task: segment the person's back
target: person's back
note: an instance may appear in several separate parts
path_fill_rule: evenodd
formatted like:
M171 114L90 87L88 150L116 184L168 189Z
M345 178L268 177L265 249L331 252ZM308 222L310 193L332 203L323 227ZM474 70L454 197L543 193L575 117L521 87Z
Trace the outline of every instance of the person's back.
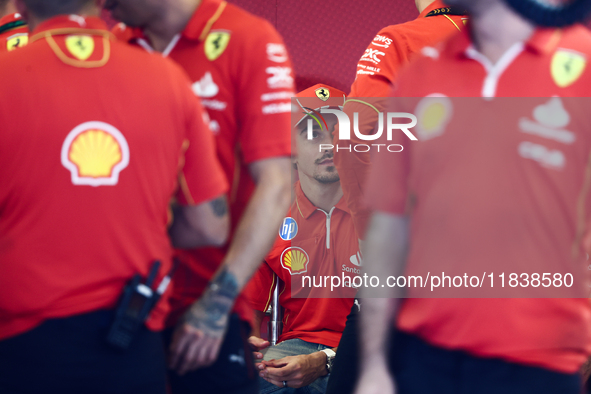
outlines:
M28 46L18 51L0 55L0 124L0 290L0 346L10 346L10 342L50 319L64 318L114 307L126 284L136 273L146 277L154 261L159 260L161 264L155 283L171 270L172 248L166 231L171 219L168 204L180 184L177 200L182 204L196 205L219 196L225 191L226 184L215 159L212 136L203 122L203 112L182 70L170 61L116 41L99 19L71 15L53 17L35 27ZM153 330L161 330L168 303L162 300L156 306L146 325ZM56 361L64 362L67 358L63 353ZM85 354L81 346L74 357ZM67 367L60 372L70 373Z

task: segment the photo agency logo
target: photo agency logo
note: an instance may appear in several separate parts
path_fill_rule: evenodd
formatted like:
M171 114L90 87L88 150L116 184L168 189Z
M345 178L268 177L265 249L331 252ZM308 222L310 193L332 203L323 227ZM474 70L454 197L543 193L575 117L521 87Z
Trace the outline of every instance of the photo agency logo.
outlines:
M390 143L393 139L394 133L403 132L409 140L414 141L418 140L411 130L417 123L417 117L411 113L401 112L380 112L373 104L357 99L347 99L346 103L353 102L362 104L367 107L365 112L345 112L342 106L326 106L314 109L304 105L300 99L296 99L298 107L304 111L297 114L304 117L298 123L306 120L307 140L314 140L314 128L326 130L330 133L334 132L329 127L326 115L334 115L338 128L338 140L335 140L336 144L319 144L319 151L329 150L354 152L385 151L394 153L403 151L403 145ZM339 145L338 141L350 141L353 133L357 141L364 141L364 143L347 143ZM366 130L360 128L360 124L365 126ZM349 119L352 114L353 119Z

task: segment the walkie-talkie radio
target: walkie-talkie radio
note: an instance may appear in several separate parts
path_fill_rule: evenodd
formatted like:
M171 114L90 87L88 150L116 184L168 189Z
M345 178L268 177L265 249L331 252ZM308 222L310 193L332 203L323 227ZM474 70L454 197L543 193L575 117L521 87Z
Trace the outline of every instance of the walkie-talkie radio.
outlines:
M133 339L137 332L146 320L159 299L169 285L172 276L177 265L176 260L171 270L162 280L157 289L153 291L152 286L161 265L160 261L155 261L145 282L141 284L142 278L139 274L136 274L124 289L123 293L116 309L114 319L109 329L106 340L110 345L123 350L128 349Z

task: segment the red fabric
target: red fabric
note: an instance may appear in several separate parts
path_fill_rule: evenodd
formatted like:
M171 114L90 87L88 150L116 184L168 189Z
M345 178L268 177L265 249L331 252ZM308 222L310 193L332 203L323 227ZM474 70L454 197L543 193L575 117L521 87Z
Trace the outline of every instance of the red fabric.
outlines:
M533 272L559 272L573 265L586 272L585 255L582 251L580 226L588 217L589 199L585 198L591 143L587 129L581 129L588 114L577 99L569 101L565 97L587 97L591 74L588 66L566 86L558 87L556 76L573 68L552 68L550 64L560 50L587 60L591 54L591 34L581 26L561 30L538 30L496 81L496 93L486 82L487 72L481 63L475 61L468 34L459 34L433 52L421 57L401 74L396 95L415 99L402 99L400 110L416 113L420 120L416 130L419 142L410 142L400 133L403 153L377 155L366 194L373 209L400 215L411 209L411 248L407 265L407 273L429 267L436 261L438 267L452 266L455 262L502 271L504 267L530 265ZM575 373L591 353L591 311L588 299L561 298L476 299L410 298L403 302L396 324L401 330L416 334L432 344L451 349L461 349L481 357L497 357L522 364L539 366L566 373ZM455 99L448 101L453 107L448 124L434 135L421 127L420 104L432 93L450 97L479 97L487 91L498 97L518 97L516 111L508 111L506 104L501 118L491 109L494 119L478 123L494 125L490 130L465 125L475 120ZM572 119L566 128L575 135L576 143L570 144L544 136L521 132L521 120L532 117L533 111L551 100L561 101ZM565 159L545 164L521 152L523 145L536 145L538 150L550 151ZM490 101L480 99L469 101L474 105L494 107L503 103L501 98ZM573 249L579 256L573 259Z
M252 15L231 4L215 0L204 0L198 8L182 34L180 39L168 56L184 68L193 82L193 90L200 95L211 119L210 127L216 135L217 153L228 181L232 186L229 196L233 232L240 219L256 186L249 175L248 164L264 159L291 155L291 135L290 131L291 105L290 98L294 96L291 63L280 36L268 22ZM175 277L173 300L174 309L169 324L174 324L176 320L202 293L224 257L227 248L203 248L195 251L179 251L179 256L184 263ZM213 60L207 58L206 36L220 34L230 34L226 49ZM251 309L239 298L236 303L236 310L244 319L251 320ZM129 39L135 35L119 29L119 35Z
M381 30L369 45L357 66L357 77L351 88L350 98L356 98L367 102L367 98L375 98L370 103L380 109L380 99L388 96L400 70L419 50L426 46L431 46L445 39L464 27L465 16L444 15L425 17L432 11L445 6L442 1L436 0L420 14L418 18L406 23L389 26ZM348 206L351 211L359 237L363 239L370 213L363 203L362 187L369 173L370 153L352 152L343 149L335 153L335 163L341 177L341 183ZM363 104L353 102L345 105L345 111L352 120L354 111L360 113L360 118L365 120L364 124L371 125L369 131L360 126L361 133L370 134L377 119L377 113ZM352 140L339 141L336 130L334 145L344 148L360 143L365 143L352 134Z
M28 38L28 25L18 27L9 29L2 33L0 33L0 52L11 51L26 45ZM0 19L0 29L1 29L11 22L22 21L21 15L17 13L7 15Z
M361 264L357 240L350 216L346 208L345 202L342 198L330 214L330 240L327 246L327 213L315 207L304 194L298 181L295 186L296 200L287 215L297 223L297 232L292 236L284 238L278 237L264 263L244 291L253 309L265 312L271 301L272 290L275 284L273 274L276 274L280 281L281 290L279 303L284 309L283 323L284 327L279 341L298 338L309 342L322 344L332 347L338 346L347 316L350 312L356 291L353 287L330 293L330 281L327 287L308 289L301 286L302 276L333 276L353 278L359 274ZM291 260L296 261L295 254L303 252L305 258L297 267L295 262L291 265L287 253L291 252ZM352 259L358 263L353 265Z
M223 194L227 189L227 183L215 155L213 137L202 121L203 110L189 88L186 76L177 65L159 56L149 55L118 41L108 41L110 55L104 65L85 69L84 63L102 60L105 50L102 37L87 32L87 28L107 31L103 22L94 18L79 19L81 24L67 17L58 17L40 24L27 47L0 56L2 140L0 147L0 310L0 338L6 338L31 329L46 319L63 317L114 306L126 284L136 272L145 276L156 258L163 263L156 284L171 267L172 249L167 235L168 205L177 188L177 174L185 178L183 192L196 204ZM87 61L79 61L67 48L65 35L52 35L57 46L54 50L40 33L67 27L92 36L95 50ZM160 330L168 309L167 292L152 314L147 326ZM41 81L53 82L40 90ZM158 79L161 83L145 83Z

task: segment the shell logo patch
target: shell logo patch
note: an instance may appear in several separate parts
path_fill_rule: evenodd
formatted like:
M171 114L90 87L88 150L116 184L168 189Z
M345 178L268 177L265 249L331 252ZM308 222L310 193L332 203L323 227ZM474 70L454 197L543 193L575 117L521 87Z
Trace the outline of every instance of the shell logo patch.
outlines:
M554 55L551 62L551 74L554 81L559 87L564 88L570 86L580 78L586 67L587 61L585 55L577 52L563 49L559 49Z
M324 88L319 88L315 90L315 93L318 98L323 101L327 101L330 97L330 93L328 89Z
M104 122L93 121L84 123L73 129L66 138L62 146L61 155L62 165L71 172L71 180L74 185L105 186L112 186L118 184L119 173L128 166L130 155L128 144L122 133L114 127Z
M28 42L28 33L18 33L7 38L7 51L12 51L18 48L24 47Z
M214 31L209 33L205 40L204 45L204 51L206 56L208 60L213 61L217 59L224 52L227 47L231 37L231 33L227 31Z
M453 107L450 99L444 95L438 94L434 94L426 97L419 102L415 112L417 116L417 130L420 140L427 140L443 134L445 128L451 119L453 111Z
M304 273L307 272L307 267L309 262L309 258L307 253L302 249L298 247L289 247L284 250L282 254L280 259L282 267L290 272L291 275Z
M78 59L82 61L86 60L93 54L95 47L95 43L93 38L89 36L83 35L74 35L66 37L65 41L66 47L71 54Z

